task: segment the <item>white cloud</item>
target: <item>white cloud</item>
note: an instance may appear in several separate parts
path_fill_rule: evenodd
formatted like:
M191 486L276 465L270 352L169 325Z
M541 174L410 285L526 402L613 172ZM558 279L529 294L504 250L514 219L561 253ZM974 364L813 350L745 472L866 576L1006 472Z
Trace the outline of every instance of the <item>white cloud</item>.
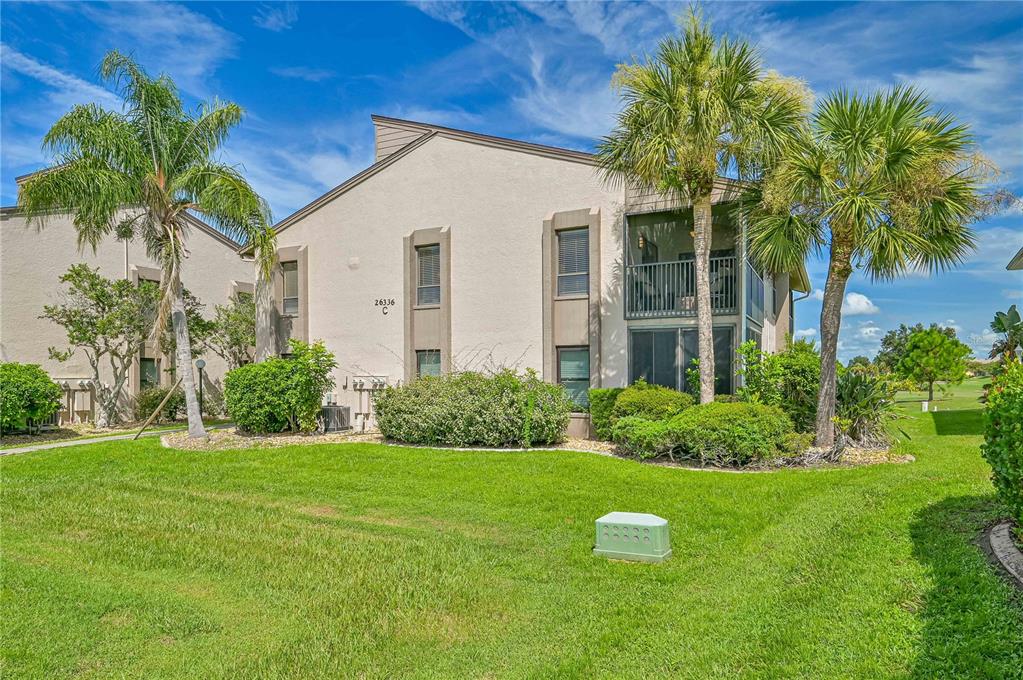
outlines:
M5 70L10 70L33 79L46 86L48 99L57 115L61 115L76 104L96 103L108 108L119 108L119 100L113 93L102 87L61 71L5 44L0 46L0 62ZM42 117L38 110L33 112L33 117Z
M289 2L282 5L273 6L263 5L257 9L257 13L253 17L253 22L260 27L275 32L280 32L291 28L296 22L298 18L298 10L297 6Z
M194 12L181 5L164 2L114 3L107 5L82 3L73 6L97 24L106 43L113 45L123 45L125 50L131 52L150 73L169 73L182 90L201 97L210 96L212 78L218 66L225 60L235 55L237 37L201 13Z
M1012 300L1019 299L1023 299L1023 289L1002 289L1002 293L1005 298Z
M817 335L817 328L808 328L806 329L800 329L795 332L793 336L797 339L806 338L811 338Z
M967 343L972 348L977 356L986 357L995 341L999 340L1000 336L989 328L985 328L977 332L969 333Z
M823 301L824 297L824 293L823 289L814 289L810 297L817 301Z
M860 340L869 341L878 340L883 334L882 329L870 320L859 325L856 331L856 335Z
M314 82L319 82L333 77L337 74L332 70L300 66L292 67L274 67L270 68L271 72L282 77L299 79Z
M952 271L965 273L1004 283L1007 278L1020 275L1007 272L1005 268L1011 258L1023 245L1023 230L1018 227L995 226L977 231L977 248L968 258L963 266Z
M881 311L866 295L852 292L847 294L842 306L842 315L849 316L875 314Z

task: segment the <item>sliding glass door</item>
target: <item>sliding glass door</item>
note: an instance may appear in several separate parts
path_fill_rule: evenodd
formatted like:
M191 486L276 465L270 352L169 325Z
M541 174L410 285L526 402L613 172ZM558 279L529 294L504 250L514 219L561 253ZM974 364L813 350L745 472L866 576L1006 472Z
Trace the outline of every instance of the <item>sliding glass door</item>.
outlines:
M646 382L681 390L686 388L686 369L690 367L692 360L698 357L698 338L696 329L668 329L630 330L630 383L643 378ZM733 360L734 346L732 326L714 327L715 379L715 392L721 394L731 393L733 382Z

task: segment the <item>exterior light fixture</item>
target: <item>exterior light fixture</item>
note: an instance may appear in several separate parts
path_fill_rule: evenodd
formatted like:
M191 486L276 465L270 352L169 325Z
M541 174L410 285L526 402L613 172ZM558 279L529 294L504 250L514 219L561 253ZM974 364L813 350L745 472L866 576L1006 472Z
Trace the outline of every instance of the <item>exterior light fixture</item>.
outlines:
M199 394L200 416L200 420L202 415L204 402L203 395L203 384L204 370L206 363L204 359L200 358L196 360L195 364L199 372Z
M644 234L640 232L638 239L638 246L640 250L645 249L646 245L646 239Z

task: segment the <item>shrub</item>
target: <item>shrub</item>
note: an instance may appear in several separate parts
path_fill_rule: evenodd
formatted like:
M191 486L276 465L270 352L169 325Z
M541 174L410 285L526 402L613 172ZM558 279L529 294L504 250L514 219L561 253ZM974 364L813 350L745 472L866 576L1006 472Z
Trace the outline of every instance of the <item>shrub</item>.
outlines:
M600 440L608 441L612 438L613 416L612 412L616 398L623 392L625 388L596 388L589 391L591 425L595 437Z
M489 375L472 371L433 377L424 377L401 386L387 387L375 397L375 410L378 427L387 438L414 444L457 446L479 445L496 447L555 443L563 439L573 405L563 387L543 382L531 371L522 376L508 369Z
M149 417L167 395L168 388L154 387L140 391L135 399L134 414L136 421L143 421ZM179 414L185 413L185 394L178 388L165 405L156 419L157 422L166 421L173 421L177 419Z
M836 383L836 417L840 428L854 443L865 444L884 444L888 442L888 434L885 429L885 423L898 417L894 399L895 391L893 384L885 377L849 370L838 377Z
M0 431L10 431L24 428L29 425L29 421L36 423L48 419L59 409L63 392L59 385L53 382L40 366L35 364L10 363L0 363Z
M802 340L792 342L782 353L770 354L760 351L752 341L741 344L739 351L739 374L744 377L744 385L738 391L737 396L743 401L780 407L792 420L797 431L808 432L814 429L820 377L820 358L814 343Z
M657 422L634 417L621 419L614 427L614 437L623 452L641 458L649 458L663 456L697 459L703 464L742 466L800 453L809 445L809 437L795 433L790 419L780 409L760 404L714 402L692 407L667 421Z
M336 366L334 356L319 341L312 345L291 339L291 356L287 358L272 358L257 364L247 364L226 373L224 384L225 402L228 414L242 430L258 433L270 433L286 431L310 431L316 428L323 395L334 386L332 371Z
M612 419L616 420L624 417L635 416L651 420L666 420L680 413L694 404L694 400L691 395L658 385L652 385L640 380L622 391L616 398L612 411Z
M984 416L985 441L982 447L982 454L992 467L994 484L999 496L1009 508L1018 525L1023 526L1023 365L1016 361L1009 361L1005 367L1004 372L995 379L990 390Z

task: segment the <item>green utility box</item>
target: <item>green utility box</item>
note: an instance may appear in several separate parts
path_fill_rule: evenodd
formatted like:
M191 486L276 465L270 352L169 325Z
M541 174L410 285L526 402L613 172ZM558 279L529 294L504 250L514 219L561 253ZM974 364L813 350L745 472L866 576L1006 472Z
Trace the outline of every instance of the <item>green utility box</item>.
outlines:
M621 512L612 512L596 520L596 544L593 550L594 554L613 559L628 560L657 563L668 559L671 555L668 521L653 514Z

